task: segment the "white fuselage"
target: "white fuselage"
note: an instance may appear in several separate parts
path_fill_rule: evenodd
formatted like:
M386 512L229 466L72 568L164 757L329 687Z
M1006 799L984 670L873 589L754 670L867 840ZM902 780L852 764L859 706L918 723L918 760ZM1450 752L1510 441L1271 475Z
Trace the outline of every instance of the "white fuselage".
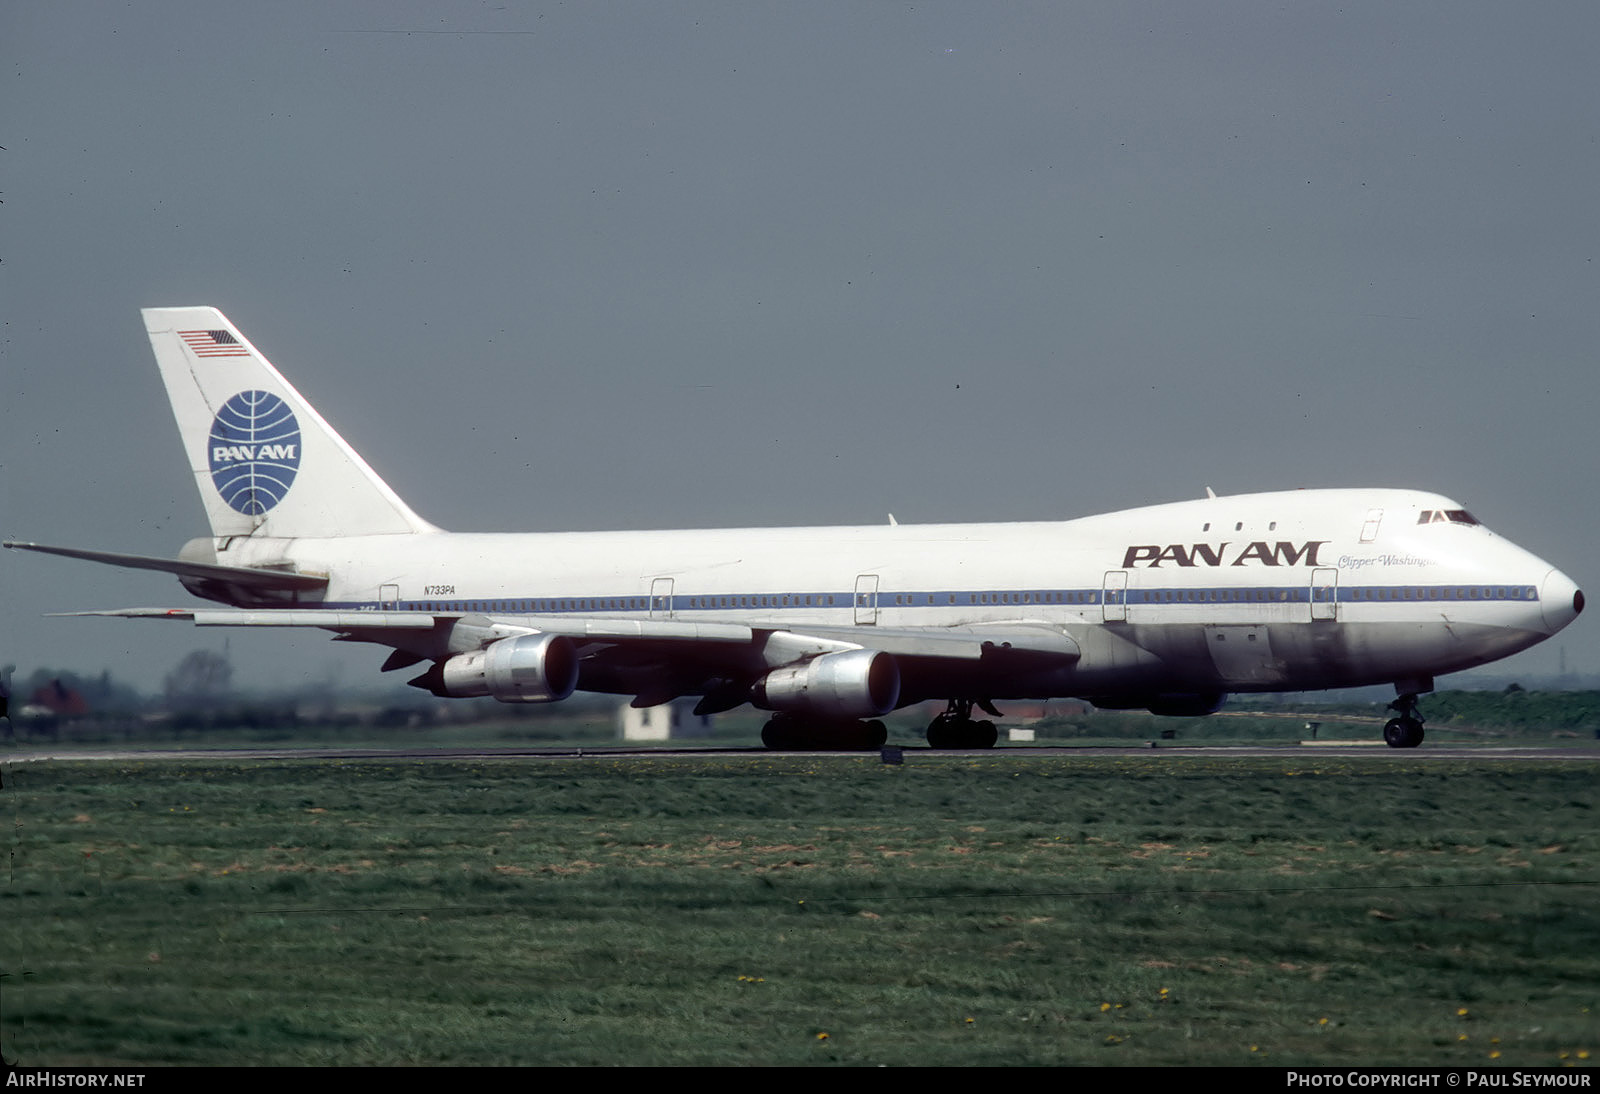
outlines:
M240 538L216 541L216 561L237 566L285 565L330 579L319 607L466 613L502 620L586 616L747 624L767 629L809 626L854 627L852 640L870 648L874 629L953 628L1010 623L1049 626L1072 638L1082 652L1074 665L987 683L991 697L1290 690L1416 680L1493 661L1536 643L1571 621L1581 604L1575 584L1552 566L1474 522L1453 500L1414 490L1313 490L1199 499L1061 522L531 534L426 533L291 539ZM924 680L903 696L909 702L935 689Z

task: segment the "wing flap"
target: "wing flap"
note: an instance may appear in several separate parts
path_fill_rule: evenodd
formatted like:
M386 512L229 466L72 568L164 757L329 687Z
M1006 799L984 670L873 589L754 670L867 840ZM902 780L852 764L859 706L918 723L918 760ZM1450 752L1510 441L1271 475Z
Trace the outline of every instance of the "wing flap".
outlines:
M1011 623L979 626L912 628L882 628L875 626L794 626L781 628L789 633L879 650L901 657L950 658L964 660L978 660L994 650L1009 650L1048 655L1075 661L1081 656L1080 647L1072 638L1056 628L1042 624Z
M571 637L623 642L628 639L698 641L748 643L754 638L755 630L748 625L725 623L695 623L672 620L646 620L610 618L588 619L542 616L492 617L493 621L527 626L542 631Z

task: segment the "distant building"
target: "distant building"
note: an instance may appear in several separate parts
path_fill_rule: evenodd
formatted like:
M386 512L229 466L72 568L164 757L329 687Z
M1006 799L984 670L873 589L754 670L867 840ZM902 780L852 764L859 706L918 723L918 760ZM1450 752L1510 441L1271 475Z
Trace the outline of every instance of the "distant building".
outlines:
M710 715L694 715L692 701L666 703L642 709L624 705L619 708L616 722L619 736L621 740L637 742L709 737L712 731L712 719Z
M66 717L86 715L89 711L89 705L81 693L65 684L59 677L32 691L28 701L28 707L41 707L57 716Z

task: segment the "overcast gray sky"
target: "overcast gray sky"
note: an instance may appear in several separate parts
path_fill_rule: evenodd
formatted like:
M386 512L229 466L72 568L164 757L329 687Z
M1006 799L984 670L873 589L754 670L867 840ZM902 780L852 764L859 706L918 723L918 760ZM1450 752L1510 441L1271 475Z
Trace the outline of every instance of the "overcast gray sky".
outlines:
M451 530L552 530L743 525L1065 518L1218 492L1343 485L1415 486L1448 493L1507 536L1594 585L1600 325L1600 6L1584 3L401 3L11 2L0 8L0 298L4 304L0 535L163 555L206 528L137 314L142 305L220 306L423 516ZM188 649L222 646L223 633L148 622L41 619L46 611L192 602L171 579L10 552L0 554L6 661L101 669L151 690ZM240 678L252 685L314 677L373 683L381 650L343 650L309 633L231 636ZM1600 671L1592 618L1512 665Z

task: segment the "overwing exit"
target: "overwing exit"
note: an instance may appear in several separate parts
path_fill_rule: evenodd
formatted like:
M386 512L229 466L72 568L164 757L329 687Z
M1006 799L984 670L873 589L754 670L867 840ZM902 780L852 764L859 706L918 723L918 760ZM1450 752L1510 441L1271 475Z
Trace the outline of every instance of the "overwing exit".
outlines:
M926 734L933 748L992 747L998 700L1078 697L1102 706L1192 715L1214 712L1228 694L1394 684L1396 716L1383 729L1390 746L1414 747L1424 739L1417 697L1433 689L1433 677L1502 659L1554 635L1583 611L1584 595L1563 572L1488 530L1455 501L1423 491L1371 488L1217 496L1065 521L1007 523L528 534L450 533L424 520L403 502L219 310L192 306L144 310L145 324L210 525L210 535L189 541L174 559L8 541L4 546L174 574L191 594L224 607L133 608L75 614L189 621L198 626L322 628L340 639L390 648L383 670L418 669L410 683L440 696L557 703L579 690L630 696L637 707L696 695L700 714L751 704L772 714L762 735L769 748L876 747L887 737L881 716L912 703L945 702Z

